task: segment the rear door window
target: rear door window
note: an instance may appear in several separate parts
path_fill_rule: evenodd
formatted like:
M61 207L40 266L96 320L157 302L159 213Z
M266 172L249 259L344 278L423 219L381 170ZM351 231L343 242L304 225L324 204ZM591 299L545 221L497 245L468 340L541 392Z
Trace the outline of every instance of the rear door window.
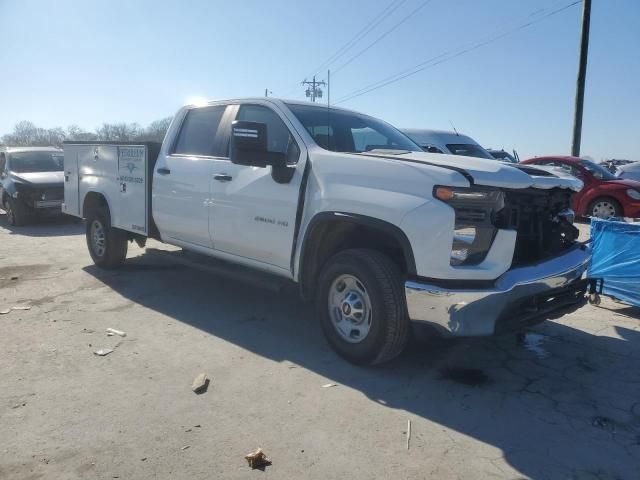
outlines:
M221 120L226 109L225 105L219 106L202 107L193 109L188 112L182 126L176 143L172 154L181 155L208 156L224 156L226 153L217 135Z

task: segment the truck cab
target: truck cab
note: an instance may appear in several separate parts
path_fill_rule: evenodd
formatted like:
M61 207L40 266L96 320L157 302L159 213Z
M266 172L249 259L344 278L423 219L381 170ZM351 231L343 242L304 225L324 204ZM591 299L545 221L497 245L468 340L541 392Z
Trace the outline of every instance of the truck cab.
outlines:
M491 160L427 153L400 131L378 119L348 110L309 103L268 98L247 98L185 106L177 112L162 145L65 144L65 212L86 218L87 244L96 265L112 269L125 262L128 240L143 244L150 237L216 261L295 284L303 298L313 299L325 336L336 352L352 362L371 365L390 360L402 351L410 335L412 323L429 325L445 336L489 335L523 328L560 310L579 307L587 286L583 277L590 254L588 248L578 243L568 207L573 193L581 188L581 182L570 175L541 168L517 168ZM137 152L132 163L127 148Z

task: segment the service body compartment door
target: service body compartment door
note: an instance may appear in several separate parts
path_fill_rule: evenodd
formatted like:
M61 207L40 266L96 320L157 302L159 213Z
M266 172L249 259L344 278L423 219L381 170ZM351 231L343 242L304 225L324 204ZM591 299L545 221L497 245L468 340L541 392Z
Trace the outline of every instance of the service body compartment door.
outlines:
M75 145L64 145L64 201L62 205L62 212L74 216L81 216L79 201L79 185L78 164L79 146Z
M143 145L123 145L117 147L118 179L119 191L116 196L117 200L112 217L113 226L119 228L144 235L148 235L147 200L147 167L148 155L147 148Z

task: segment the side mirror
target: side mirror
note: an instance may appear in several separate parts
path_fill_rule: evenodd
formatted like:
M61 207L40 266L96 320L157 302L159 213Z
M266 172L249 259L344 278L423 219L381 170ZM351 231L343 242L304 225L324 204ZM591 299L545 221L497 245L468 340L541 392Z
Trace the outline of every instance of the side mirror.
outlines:
M286 167L286 154L279 152L269 152L267 142L267 125L259 122L245 121L236 120L232 124L230 156L232 163L236 164L261 167L263 168L270 165L274 167Z

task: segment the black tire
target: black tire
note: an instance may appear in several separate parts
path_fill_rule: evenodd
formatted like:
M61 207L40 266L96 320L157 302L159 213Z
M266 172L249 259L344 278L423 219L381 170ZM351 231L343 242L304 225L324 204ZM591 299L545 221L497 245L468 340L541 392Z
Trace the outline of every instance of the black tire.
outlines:
M22 226L28 224L29 214L28 208L22 202L11 197L7 196L4 203L4 207L9 225L14 226Z
M87 246L94 263L99 267L106 269L111 269L119 267L124 263L127 254L128 242L125 232L111 227L109 210L104 208L100 208L92 211L86 218L86 236ZM98 241L93 237L98 231L102 231L102 242Z
M336 254L327 263L320 274L316 300L316 310L324 333L331 347L341 356L352 363L370 365L386 362L400 354L405 347L409 338L410 327L401 275L397 266L385 255L375 250L363 249L351 249ZM368 333L356 343L347 341L334 325L334 316L342 316L343 311L331 306L329 294L335 283L339 287L340 281L345 275L357 279L366 292L371 307Z
M619 202L613 198L609 197L598 197L590 203L587 211L587 215L591 217L604 218L619 217L623 217L623 210ZM599 205L609 205L610 207L611 215L607 217L600 216L594 214L594 209Z

